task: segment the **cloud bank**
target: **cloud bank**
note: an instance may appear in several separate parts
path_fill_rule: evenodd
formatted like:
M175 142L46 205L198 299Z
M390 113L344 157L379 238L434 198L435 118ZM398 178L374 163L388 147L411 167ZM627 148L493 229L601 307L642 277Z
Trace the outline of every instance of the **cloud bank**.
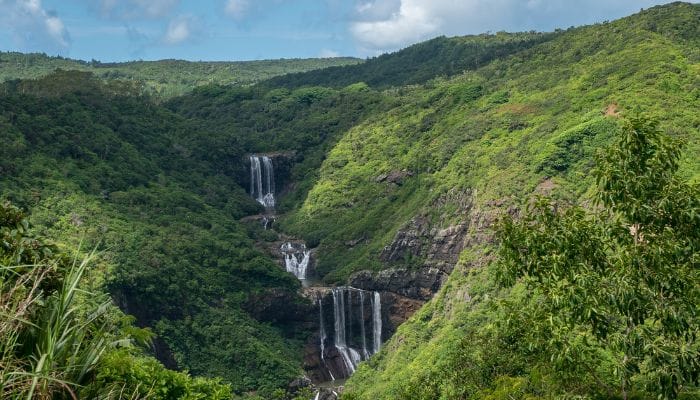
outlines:
M10 31L16 46L22 51L40 51L52 53L58 53L66 51L70 45L70 38L63 22L54 11L46 11L40 0L0 0L0 24Z

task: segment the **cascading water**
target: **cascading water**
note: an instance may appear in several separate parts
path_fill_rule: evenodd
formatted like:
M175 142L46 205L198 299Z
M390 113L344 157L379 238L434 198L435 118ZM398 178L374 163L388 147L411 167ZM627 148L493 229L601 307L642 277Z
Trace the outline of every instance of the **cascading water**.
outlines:
M272 229L274 222L275 224L276 219L273 215L270 216L264 215L261 220L261 224L264 230Z
M321 362L325 364L325 360L324 356L325 350L325 342L327 339L323 315L324 315L323 310L323 304L322 297L319 297L318 300L319 307L320 327L320 346ZM329 374L331 378L331 380L335 380L332 371L328 369Z
M381 301L380 296L378 292L374 292L374 295L372 303L373 323L373 335L374 343L373 353L377 353L380 349L381 345L381 332L382 328L381 311Z
M367 350L366 339L366 334L365 325L363 322L361 325L362 347L362 354L365 359L369 358L369 354ZM360 300L361 308L360 306L361 317L361 321L365 321L364 309L363 304L364 306L364 291L360 291Z
M274 171L271 159L267 156L262 156L250 155L251 173L251 186L250 195L254 198L261 204L267 208L274 208L275 204L275 199L274 194L275 190Z
M329 339L325 327L322 299L319 299L321 331L320 335L321 343L320 347L322 360L334 381L332 366L335 365L336 376L343 378L349 377L356 369L360 362L366 360L377 351L381 345L381 329L382 329L380 296L378 292L370 292L350 287L338 287L331 289L333 304L333 339L330 345L326 345ZM340 360L334 364L328 358L328 351L333 348L336 350ZM370 331L372 335L372 349L368 349L368 340L367 336ZM366 321L365 317L370 315L365 312L367 306L371 311L371 318ZM371 323L371 330L366 327L366 323Z
M303 280L307 279L307 271L310 260L310 251L306 248L305 244L293 244L290 242L286 242L281 246L280 250L284 256L285 265L285 269L296 276L299 280Z

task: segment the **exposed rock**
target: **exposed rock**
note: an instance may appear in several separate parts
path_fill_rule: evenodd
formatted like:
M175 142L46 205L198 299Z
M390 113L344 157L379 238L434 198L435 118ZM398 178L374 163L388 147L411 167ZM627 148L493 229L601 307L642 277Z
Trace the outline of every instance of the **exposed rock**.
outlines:
M428 235L430 223L426 217L415 217L408 223L406 227L398 231L392 243L384 248L380 255L380 260L387 263L410 259L412 257L418 257L421 253L424 242Z
M286 186L290 181L290 175L291 169L299 156L293 151L284 152L256 153L254 154L258 156L266 156L270 158L272 162L274 170L274 185L277 189L275 195L281 195L285 190ZM241 186L247 190L250 188L250 164L249 157L253 154L248 154L239 161L243 164L243 170L247 172L239 177L238 181Z
M447 274L439 269L427 267L415 270L410 270L406 268L394 268L381 271L375 274L369 271L360 271L352 275L348 281L351 286L366 290L386 292L390 292L405 297L416 300L426 301L430 299L435 292L440 288L447 276Z
M304 297L315 299L315 309L313 313L316 317L314 334L308 340L305 346L303 364L305 374L315 383L323 382L346 377L347 371L341 354L333 344L335 340L334 317L332 288L326 287L310 287L303 290ZM365 291L363 303L359 294L360 290L352 289L345 299L346 336L347 344L358 351L364 346L371 351L372 343L372 291ZM400 324L406 320L421 307L424 301L409 298L398 294L385 291L379 291L381 304L381 338L385 341L393 335ZM319 320L320 310L318 306L320 300L323 305L323 315L326 339L322 357L320 349ZM363 325L367 341L363 343L362 339ZM364 325L358 322L364 320Z
M313 400L337 400L339 397L339 393L343 392L342 391L342 387L338 388L320 388L318 393L318 397L314 397L316 398Z
M387 321L383 327L383 331L386 331L387 339L395 333L399 326L414 314L426 302L401 296L390 292L383 293L382 299L387 310Z
M471 192L450 191L436 200L428 209L444 208L448 205L455 207L456 211L452 217L455 223L448 225L443 220L432 220L428 211L411 219L406 226L397 232L393 241L383 249L380 255L380 260L390 265L399 263L416 265L420 268L436 268L446 275L450 273L454 267L464 246L470 224L469 216L473 202L473 196ZM444 213L440 213L445 219Z
M311 381L308 377L304 376L296 379L289 383L287 390L289 394L296 394L299 390L312 386L312 382Z
M413 171L403 170L399 171L395 170L388 173L382 174L376 177L375 180L377 183L386 182L401 185L406 178L414 175Z

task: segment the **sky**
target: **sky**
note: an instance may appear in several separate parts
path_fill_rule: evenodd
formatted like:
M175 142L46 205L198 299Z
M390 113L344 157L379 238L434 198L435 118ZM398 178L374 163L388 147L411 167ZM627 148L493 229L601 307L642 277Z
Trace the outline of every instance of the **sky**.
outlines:
M503 31L545 31L616 19L668 1L642 0L0 0L0 51L40 52L78 59L104 61L153 60L171 58L191 60L231 61L265 59L350 56L364 58L399 49L414 43L442 35L450 36Z

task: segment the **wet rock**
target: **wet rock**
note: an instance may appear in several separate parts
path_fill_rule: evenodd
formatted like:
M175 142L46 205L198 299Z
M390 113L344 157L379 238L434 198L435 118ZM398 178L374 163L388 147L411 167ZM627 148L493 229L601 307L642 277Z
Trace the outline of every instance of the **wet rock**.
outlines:
M275 195L280 195L285 192L290 181L290 177L291 169L298 160L299 155L293 151L287 151L284 152L254 153L258 156L266 156L271 159L274 170L274 185L277 189ZM238 174L237 182L244 188L250 188L250 163L248 154L240 159L241 169L247 173Z

